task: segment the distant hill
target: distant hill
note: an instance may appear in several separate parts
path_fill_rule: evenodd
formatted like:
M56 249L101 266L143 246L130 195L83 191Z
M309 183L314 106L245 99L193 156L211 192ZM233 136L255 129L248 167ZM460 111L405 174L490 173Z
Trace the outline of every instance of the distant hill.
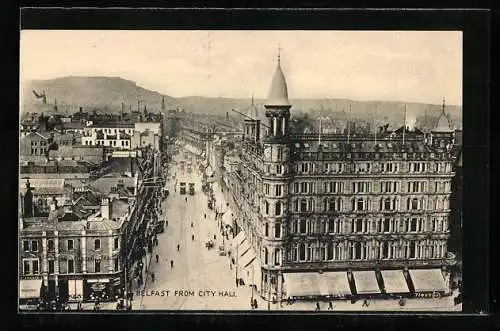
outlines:
M23 85L21 90L22 112L44 111L49 112L53 109L55 99L57 99L58 108L60 112L67 110L74 113L80 105L88 109L93 107L115 112L120 111L122 101L127 109L137 109L137 101L141 100L141 110L147 105L147 110L156 111L160 110L162 97L164 97L167 109L182 107L187 112L203 114L225 115L227 111L231 116L235 116L231 108L245 113L251 103L251 99L243 99L197 96L176 98L140 87L135 82L116 77L93 77L72 76L48 80L34 80ZM403 109L406 104L407 118L410 122L414 119L426 115L432 119L439 116L441 109L441 105L436 105L420 103L381 101L362 101L343 99L291 99L292 107L292 114L306 113L314 117L320 116L345 117L342 112L350 113L349 118L375 118L379 121L395 123L403 123ZM449 105L446 110L453 122L460 126L462 119L462 107ZM47 104L43 105L42 101L34 96L33 89L38 93L47 92ZM255 99L255 103L260 110L260 116L264 116L263 99Z
M52 110L56 99L57 101L58 109L62 111L68 109L72 111L77 110L79 106L87 107L106 108L113 112L121 110L122 101L125 105L125 110L136 109L139 99L141 111L146 104L149 110L156 110L160 109L162 97L165 97L166 108L176 107L177 103L175 99L169 96L137 86L135 82L115 77L91 77L72 76L48 80L36 80L30 81L21 87L22 112L28 111L32 112L36 109L43 109ZM39 94L45 91L47 98L47 105L43 104L41 99L37 99L33 93L33 89Z

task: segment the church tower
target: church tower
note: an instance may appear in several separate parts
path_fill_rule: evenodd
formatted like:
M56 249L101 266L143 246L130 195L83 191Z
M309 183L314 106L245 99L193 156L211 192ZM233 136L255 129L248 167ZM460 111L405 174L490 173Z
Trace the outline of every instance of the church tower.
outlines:
M261 212L263 223L260 257L262 268L262 274L261 287L263 296L282 298L282 266L287 253L286 240L289 218L289 184L293 176L290 171L290 148L288 139L290 111L291 105L288 99L287 83L280 62L280 55L278 55L277 66L271 84L267 100L264 105L266 110L264 115L268 118L269 127L267 135L263 138L263 170L262 179L263 187L261 207Z

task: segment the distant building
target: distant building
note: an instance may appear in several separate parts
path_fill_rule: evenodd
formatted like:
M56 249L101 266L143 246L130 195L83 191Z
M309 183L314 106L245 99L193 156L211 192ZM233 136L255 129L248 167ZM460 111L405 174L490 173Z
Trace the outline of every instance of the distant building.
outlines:
M31 132L26 135L20 139L20 154L19 156L20 162L29 162L46 161L48 156L49 146L52 142L52 138L49 133Z

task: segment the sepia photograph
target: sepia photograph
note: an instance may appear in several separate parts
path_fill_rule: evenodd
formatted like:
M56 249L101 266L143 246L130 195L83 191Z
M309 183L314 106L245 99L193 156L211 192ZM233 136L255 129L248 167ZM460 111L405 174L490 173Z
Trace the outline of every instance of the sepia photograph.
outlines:
M462 31L265 30L51 30L24 29L20 31L20 68L18 234L18 312L110 311L155 311L462 312L462 134L463 42Z

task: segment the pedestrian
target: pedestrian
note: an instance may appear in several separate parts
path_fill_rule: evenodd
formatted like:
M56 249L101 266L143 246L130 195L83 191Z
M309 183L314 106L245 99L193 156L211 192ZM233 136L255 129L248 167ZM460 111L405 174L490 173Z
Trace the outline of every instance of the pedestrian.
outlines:
M205 212L204 217L206 220L206 214Z
M187 197L185 197L185 201L187 202Z
M179 251L180 247L179 243L177 246L177 251Z
M251 308L254 309L254 303L252 297L250 301L251 305Z
M155 280L155 276L154 272L152 273L151 274L151 279L153 283Z
M160 255L156 254L156 263L160 262L159 261L159 256Z
M257 301L258 300L254 299L254 308L257 309L258 308Z
M328 310L333 310L333 304L331 300L329 303Z
M318 311L320 310L320 305L318 301L316 304L316 306L315 310Z
M364 299L362 306L363 307L368 307L369 305L368 300L366 299Z
M194 241L194 233L192 236L192 241Z
M239 285L239 281L240 280L236 279L236 287L240 286Z
M191 226L193 229L193 222L191 222Z
M214 240L216 240L216 235L214 233Z
M170 261L171 268L173 268L174 264L173 260Z

